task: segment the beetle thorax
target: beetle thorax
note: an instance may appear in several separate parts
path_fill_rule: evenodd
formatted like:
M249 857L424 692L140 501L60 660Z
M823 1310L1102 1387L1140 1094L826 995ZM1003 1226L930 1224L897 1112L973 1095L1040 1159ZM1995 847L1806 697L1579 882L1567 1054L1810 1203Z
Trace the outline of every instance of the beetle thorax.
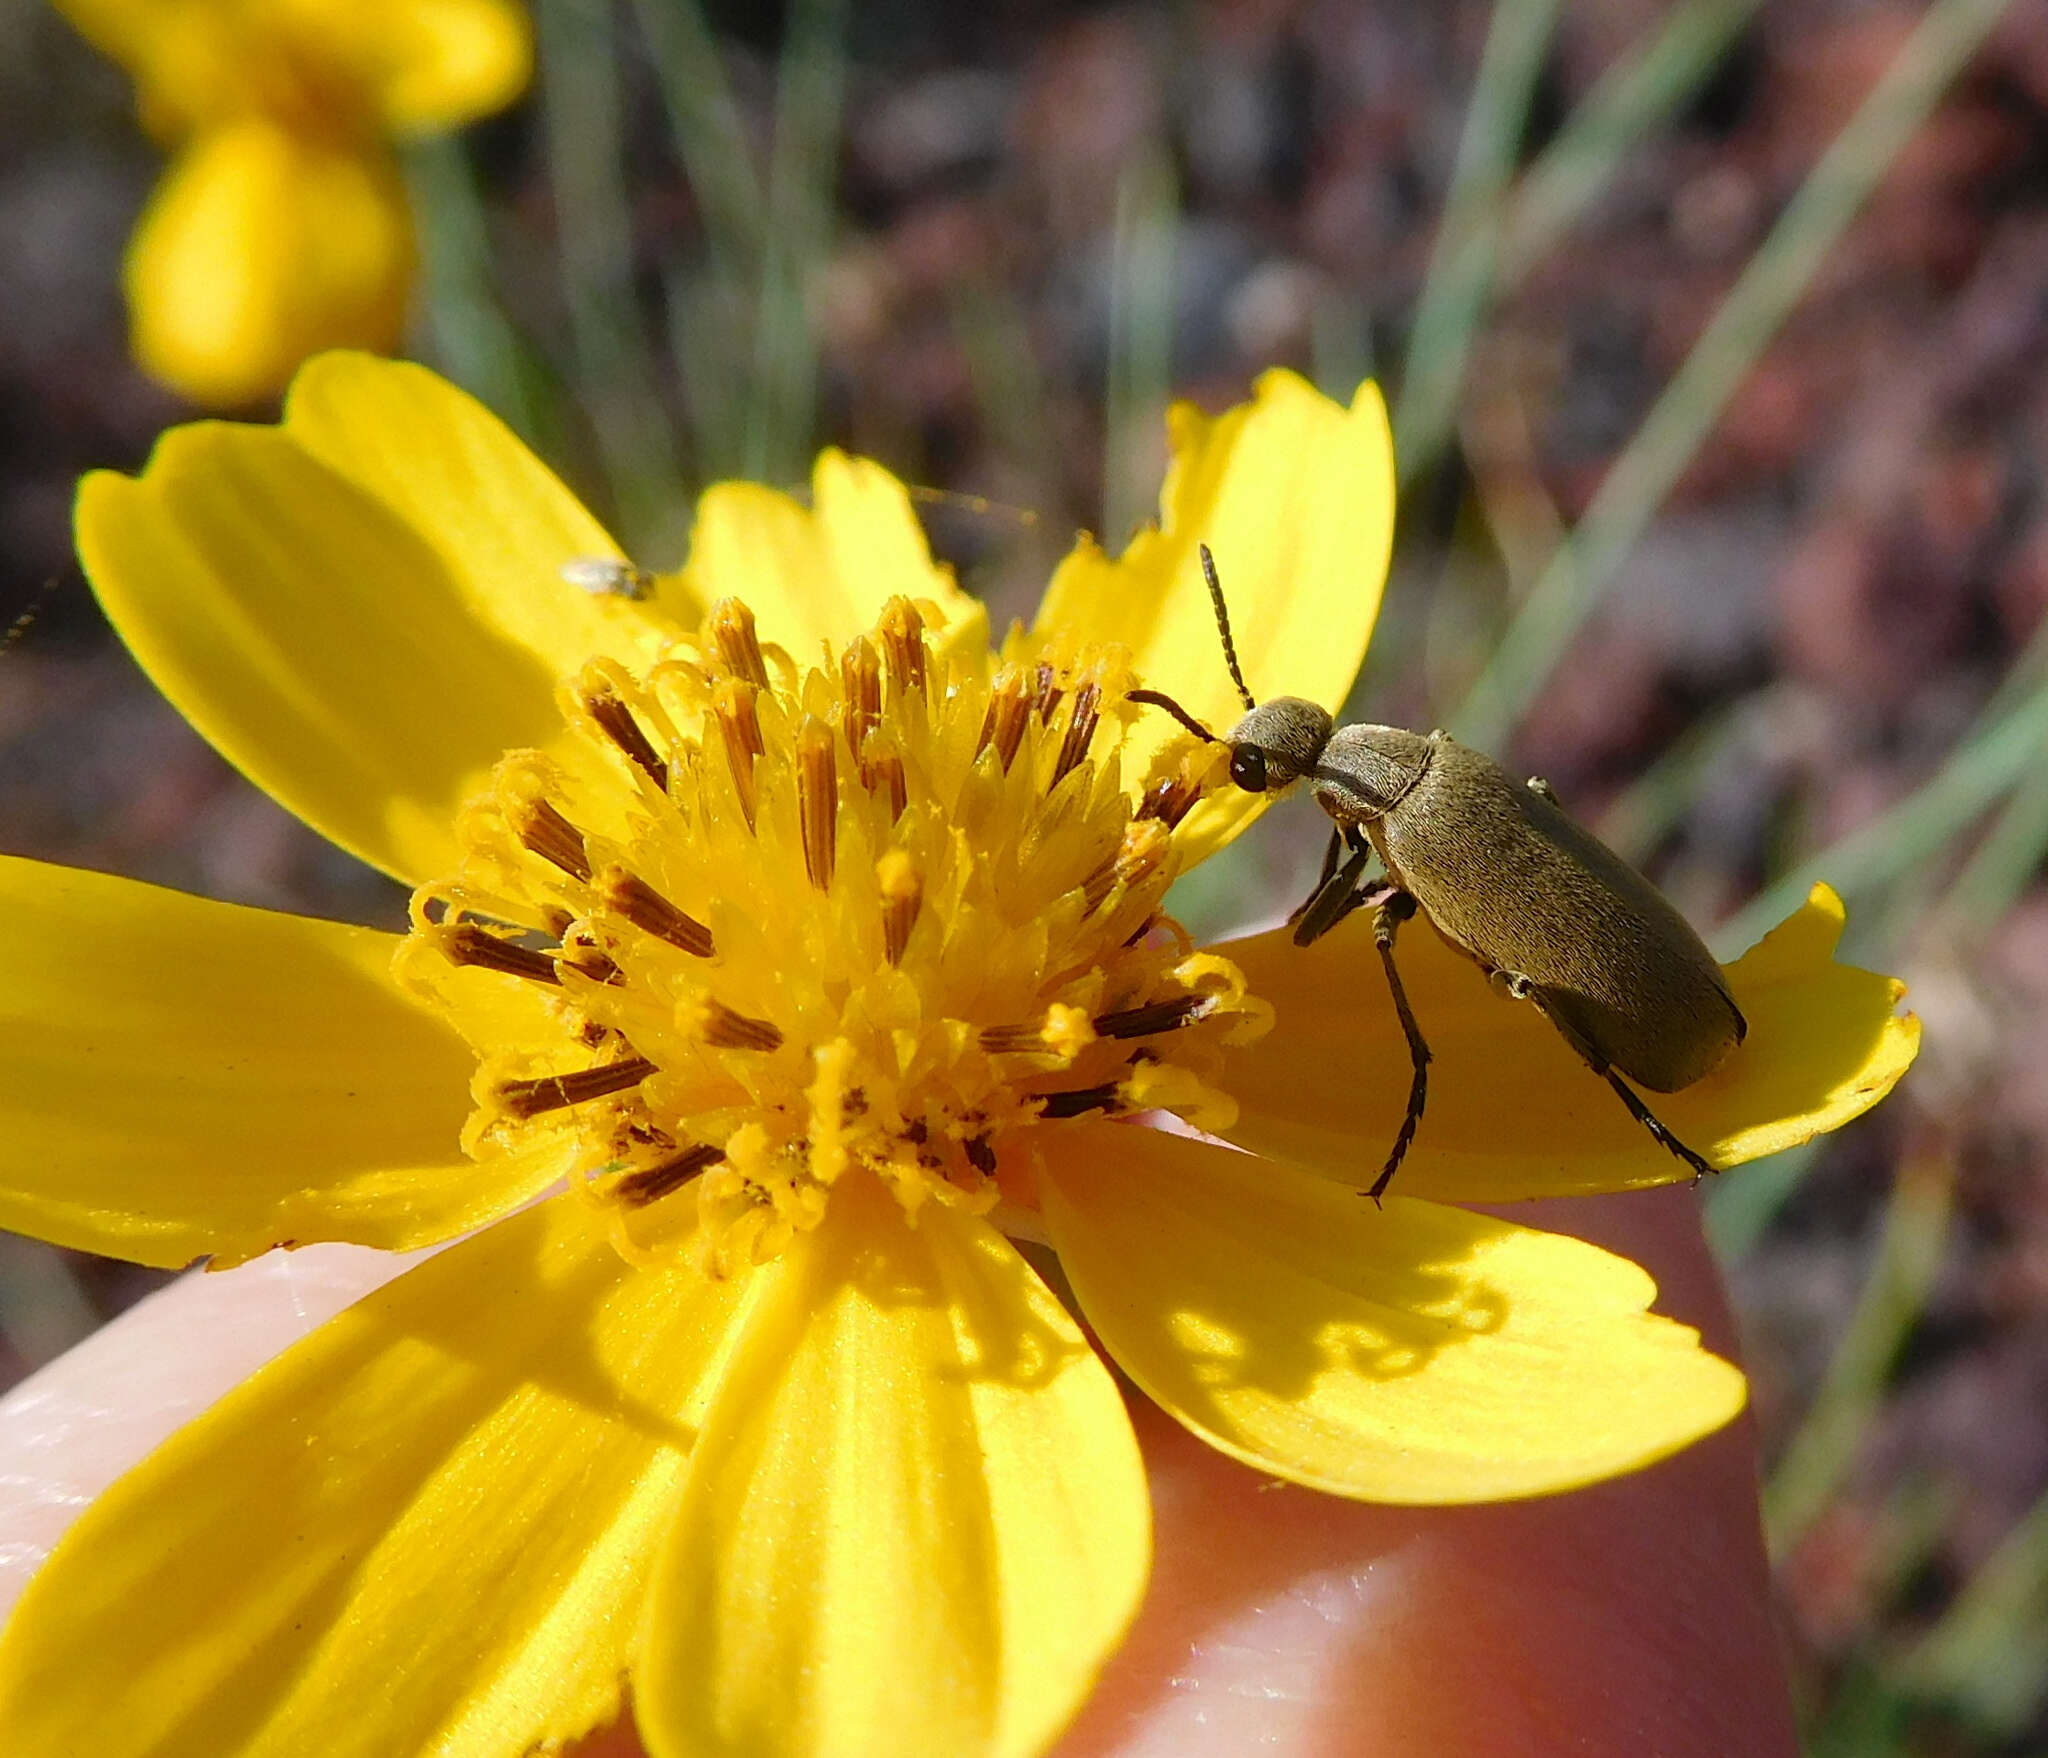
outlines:
M1337 729L1329 738L1313 771L1315 798L1338 824L1355 824L1377 819L1394 809L1424 776L1437 749L1432 737L1388 725L1356 724Z

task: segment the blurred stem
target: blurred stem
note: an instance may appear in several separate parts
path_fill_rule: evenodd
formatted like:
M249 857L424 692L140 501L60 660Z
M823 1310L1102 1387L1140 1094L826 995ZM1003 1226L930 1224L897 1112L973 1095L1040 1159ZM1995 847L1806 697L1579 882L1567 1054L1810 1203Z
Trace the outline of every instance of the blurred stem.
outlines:
M747 407L743 473L756 481L791 483L808 479L808 458L815 422L819 349L811 309L811 291L830 247L845 74L846 0L793 0L779 68L774 136L764 203L754 354L754 383Z
M1998 921L2031 882L2048 850L2048 768L2039 759L2048 758L2048 751L2038 751L2036 763L2028 765L2011 797L1942 901L1937 915L1952 929L1976 938Z
M559 422L545 380L505 314L497 297L485 210L466 148L458 138L443 136L418 141L407 148L402 162L424 256L422 322L427 353L451 379L469 390L543 454L559 456Z
M1942 1617L1893 1671L1894 1681L1916 1695L1936 1698L1964 1709L1971 1720L2012 1739L2023 1733L2048 1685L2048 1496L2036 1503L1964 1585Z
M1668 13L1652 43L1625 57L1600 78L1517 185L1499 247L1498 275L1502 286L1514 284L1561 239L1602 194L1629 150L1674 114L1699 89L1758 8L1761 0L1684 0Z
M680 476L673 435L655 390L658 379L634 301L632 224L623 181L622 107L610 6L595 0L538 0L536 10L548 159L574 370L572 380L589 416L623 540L632 554L659 540L675 513Z
M1104 538L1115 551L1156 508L1156 438L1169 393L1175 322L1175 260L1180 195L1171 162L1155 143L1136 153L1120 173L1116 197L1111 274L1109 353L1107 370Z
M1461 738L1484 747L1499 747L1532 701L1756 361L1808 287L1828 253L1902 148L2005 9L2008 0L1935 0L1894 60L1801 186L1633 438L1613 463L1578 525L1541 574L1451 723Z
M1849 1468L1879 1406L1891 1368L1931 1294L1945 1249L1952 1207L1955 1160L1953 1144L1945 1139L1908 1155L1899 1167L1874 1261L1847 1328L1830 1361L1812 1407L1764 1486L1763 1513L1771 1555L1782 1559L1824 1511Z
M1731 1171L1729 1175L1711 1181L1703 1197L1703 1220L1708 1241L1721 1265L1731 1265L1742 1259L1765 1233L1819 1159L1823 1138L1817 1138Z
M1399 479L1404 486L1435 460L1452 431L1469 346L1493 282L1498 245L1500 201L1513 167L1554 25L1558 0L1496 0L1411 334L1393 418Z

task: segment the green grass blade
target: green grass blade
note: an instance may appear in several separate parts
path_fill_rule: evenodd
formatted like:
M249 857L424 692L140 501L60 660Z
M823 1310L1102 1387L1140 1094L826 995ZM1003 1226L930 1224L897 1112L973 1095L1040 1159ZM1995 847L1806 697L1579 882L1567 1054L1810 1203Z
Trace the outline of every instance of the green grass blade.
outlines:
M1895 1682L1922 1698L1931 1698L1958 1709L1975 1725L2012 1739L2026 1729L2048 1688L2048 1496L2036 1503L1964 1585L1942 1617L1894 1671Z
M1111 282L1109 361L1107 374L1104 538L1114 551L1155 511L1157 502L1158 435L1170 388L1175 322L1175 262L1180 190L1172 167L1164 152L1155 146L1139 150L1121 171L1116 195Z
M1720 1264L1733 1265L1755 1246L1818 1160L1823 1140L1818 1138L1766 1158L1732 1169L1710 1182L1703 1196L1703 1220L1708 1241Z
M1493 285L1501 197L1514 168L1534 90L1551 40L1557 0L1496 0L1445 202L1418 304L1393 417L1399 478L1404 486L1433 464L1453 428L1469 347Z
M767 182L753 364L754 379L745 432L743 473L756 481L789 483L807 480L815 423L819 347L811 315L811 292L831 244L846 63L847 0L793 0L779 70L774 138Z
M1738 387L1808 287L1826 256L1948 85L2003 13L2008 0L1935 0L1895 59L1801 186L1644 422L1612 465L1575 530L1547 565L1450 724L1461 736L1483 747L1501 746L1608 587Z

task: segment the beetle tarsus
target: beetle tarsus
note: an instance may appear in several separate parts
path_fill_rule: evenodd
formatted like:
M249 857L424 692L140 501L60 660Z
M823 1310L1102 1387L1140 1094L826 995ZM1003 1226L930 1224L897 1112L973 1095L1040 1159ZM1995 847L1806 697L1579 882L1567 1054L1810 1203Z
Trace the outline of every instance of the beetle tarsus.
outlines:
M1658 1142L1693 1171L1695 1182L1719 1169L1683 1143L1656 1117L1618 1074L1610 1068L1602 1071L1609 1085L1614 1089L1630 1112Z
M1376 904L1375 939L1410 1054L1413 1073L1405 1118L1384 1166L1367 1192L1376 1205L1402 1162L1414 1138L1425 1108L1427 1089L1427 1069L1432 1055L1412 1012L1394 959L1394 944L1399 925L1417 913L1416 899L1396 888Z

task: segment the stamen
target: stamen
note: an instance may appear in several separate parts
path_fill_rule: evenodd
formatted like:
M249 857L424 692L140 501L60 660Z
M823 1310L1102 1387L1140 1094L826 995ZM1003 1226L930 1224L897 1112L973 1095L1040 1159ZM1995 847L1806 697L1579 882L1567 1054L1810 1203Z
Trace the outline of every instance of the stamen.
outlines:
M585 710L602 732L665 793L667 786L667 764L658 753L628 706L616 692L608 687L587 689L583 698Z
M996 678L976 747L976 758L993 744L1003 770L1007 774L1021 744L1031 713L1031 696L1021 672L1016 667L1005 667Z
M848 747L857 760L862 760L867 740L879 722L882 709L882 679L880 659L872 643L862 636L845 649L841 658L842 684L846 703Z
M796 753L799 824L807 874L813 886L821 892L830 890L836 857L837 780L834 742L830 727L816 717L807 717L797 733Z
M1165 828L1155 820L1134 821L1127 827L1118 853L1083 880L1082 891L1087 911L1094 912L1120 884L1128 889L1152 875L1163 863L1171 847L1170 838Z
M656 1069L652 1061L636 1056L619 1062L561 1074L502 1083L495 1094L499 1105L510 1116L521 1120L634 1088Z
M757 687L739 678L720 678L713 691L713 709L720 726L735 787L747 826L751 832L756 824L755 760L766 751L756 708Z
M1211 1007L1213 998L1201 995L1188 995L1094 1016L1092 1024L1102 1037L1125 1039L1140 1038L1180 1028L1193 1022Z
M863 783L870 793L886 791L890 804L891 824L900 818L908 803L908 787L906 770L901 756L894 752L885 752L871 758L863 756L861 771Z
M517 817L516 832L525 847L576 879L587 882L591 876L591 868L582 834L546 799L535 797L520 801L515 809Z
M780 1048L784 1036L774 1022L743 1015L714 998L704 998L695 1009L695 1028L700 1041L713 1048L740 1049L768 1052Z
M1062 779L1080 763L1086 753L1099 720L1100 686L1092 680L1080 685L1075 694L1070 722L1059 752L1053 775L1055 784Z
M1097 1111L1113 1114L1122 1108L1118 1083L1110 1082L1097 1086L1043 1095L1039 1115L1042 1120L1066 1119Z
M1034 705L1042 724L1050 726L1054 712L1064 693L1059 683L1056 669L1048 661L1040 661L1036 668L1034 695Z
M643 1207L672 1193L709 1166L724 1158L723 1148L709 1143L698 1143L659 1163L624 1174L613 1188L616 1195L630 1207Z
M619 965L603 948L586 938L571 941L557 960L561 966L574 971L593 983L615 985L624 982L624 975Z
M518 945L473 924L465 923L449 929L438 937L440 949L451 962L459 966L477 966L532 981L558 986L560 978L551 955Z
M769 680L764 658L757 636L755 618L750 608L740 600L726 597L713 606L707 619L713 645L724 668L731 676L745 680L758 690L768 688Z
M986 1137L978 1136L966 1139L962 1144L965 1156L974 1169L984 1176L993 1176L997 1170L998 1162L996 1153Z
M923 618L909 599L897 595L886 602L878 623L878 632L883 645L883 659L889 683L900 697L914 687L920 694L927 692L927 662Z
M710 958L715 950L711 929L677 907L641 879L615 865L596 876L595 885L603 904L643 931L695 957Z
M1171 828L1177 826L1203 795L1202 781L1183 772L1155 781L1147 790L1134 815L1139 820L1159 821Z
M883 923L885 956L892 967L899 966L922 907L923 881L912 859L903 849L891 849L876 863L877 881L883 900Z

